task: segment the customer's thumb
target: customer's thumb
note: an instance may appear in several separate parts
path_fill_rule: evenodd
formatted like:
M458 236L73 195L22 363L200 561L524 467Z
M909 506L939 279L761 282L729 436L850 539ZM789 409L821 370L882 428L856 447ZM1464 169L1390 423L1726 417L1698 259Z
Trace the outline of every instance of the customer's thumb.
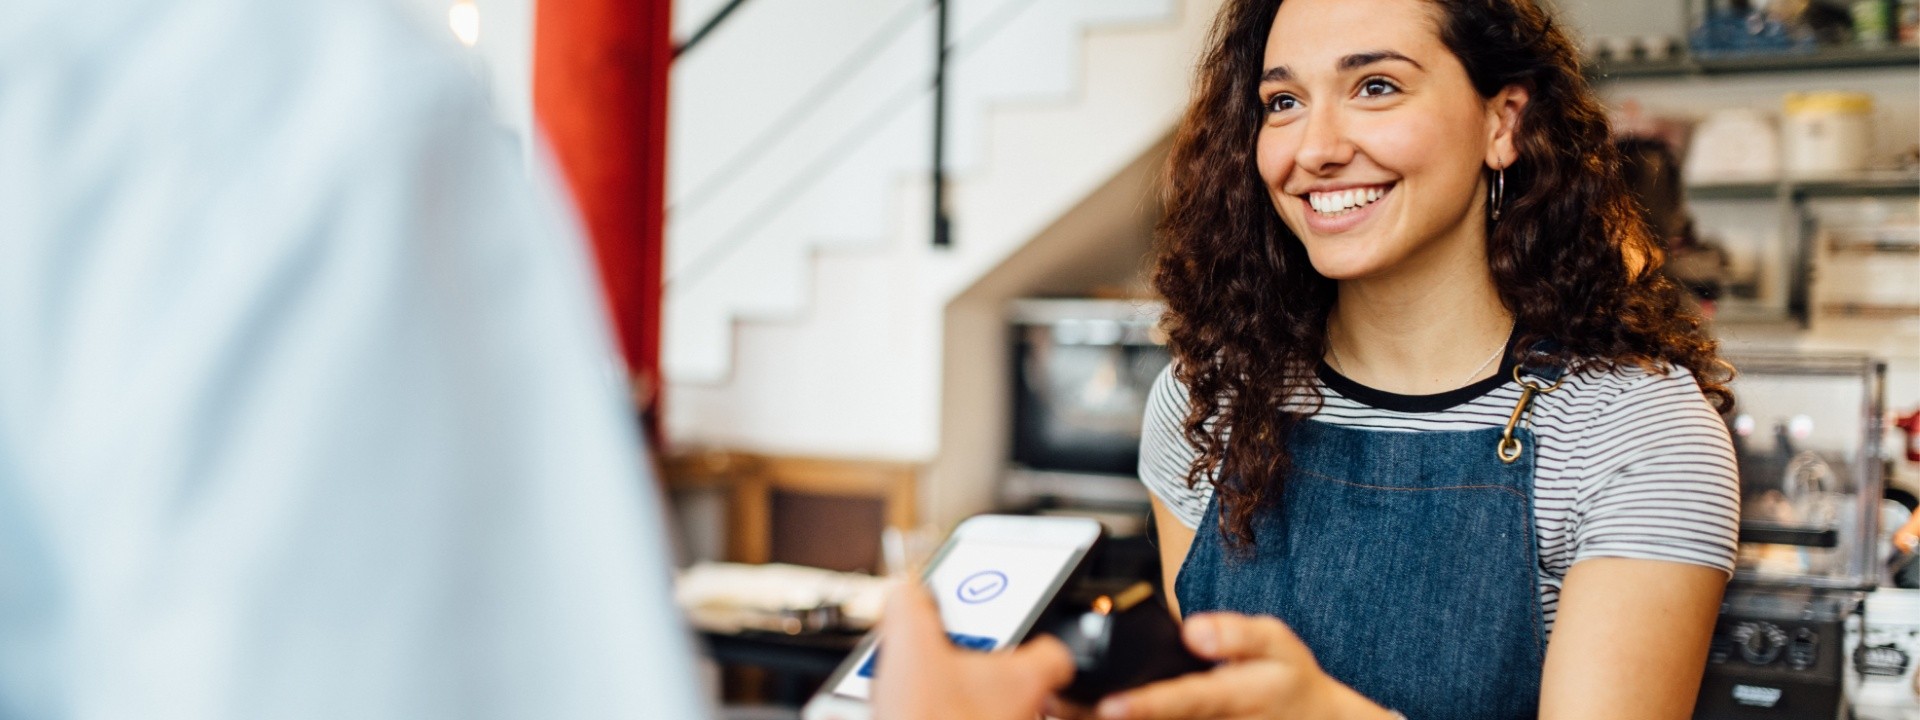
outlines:
M1065 644L1051 635L1041 635L1017 648L1009 654L1010 660L1018 669L1022 676L1035 679L1049 694L1064 687L1072 681L1077 670L1071 652Z
M883 637L891 638L895 636L908 637L923 636L930 633L941 634L942 625L937 605L925 587L915 582L907 581L898 583L889 593L879 621L879 628Z

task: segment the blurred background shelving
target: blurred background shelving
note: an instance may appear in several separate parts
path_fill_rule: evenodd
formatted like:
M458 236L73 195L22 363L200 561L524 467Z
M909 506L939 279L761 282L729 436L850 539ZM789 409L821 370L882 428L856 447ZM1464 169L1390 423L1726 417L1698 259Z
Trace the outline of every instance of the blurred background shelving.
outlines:
M1873 49L1840 47L1797 52L1762 52L1710 54L1703 56L1685 55L1667 60L1635 60L1592 63L1588 70L1589 77L1600 81L1774 73L1868 69L1920 69L1920 49L1909 47L1877 48Z
M1725 200L1789 198L1797 201L1813 198L1858 197L1920 197L1920 173L1886 171L1844 178L1811 179L1751 182L1724 182L1692 185L1687 188L1687 196L1697 200Z

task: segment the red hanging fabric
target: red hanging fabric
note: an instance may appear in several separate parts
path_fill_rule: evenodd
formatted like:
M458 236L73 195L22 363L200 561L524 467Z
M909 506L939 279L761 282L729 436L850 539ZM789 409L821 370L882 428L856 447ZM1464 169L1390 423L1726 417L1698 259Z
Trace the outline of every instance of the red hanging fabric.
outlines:
M672 56L670 21L671 0L537 0L534 51L534 111L571 189L591 239L619 344L635 384L635 395L652 428L659 393L659 361L663 250L664 246L667 82Z

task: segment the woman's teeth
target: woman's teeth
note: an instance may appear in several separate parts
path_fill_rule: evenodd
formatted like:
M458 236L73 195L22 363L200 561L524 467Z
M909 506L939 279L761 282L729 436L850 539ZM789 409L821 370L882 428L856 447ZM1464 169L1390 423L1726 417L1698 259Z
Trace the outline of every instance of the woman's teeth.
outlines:
M1333 215L1348 212L1376 201L1386 193L1388 186L1376 186L1367 188L1357 188L1328 192L1317 192L1309 193L1308 200L1312 208L1320 214Z

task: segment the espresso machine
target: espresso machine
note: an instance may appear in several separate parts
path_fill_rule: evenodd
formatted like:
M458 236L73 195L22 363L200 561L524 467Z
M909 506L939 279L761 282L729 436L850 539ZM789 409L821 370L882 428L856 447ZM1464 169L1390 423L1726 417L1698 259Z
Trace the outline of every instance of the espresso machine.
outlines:
M1843 640L1845 619L1858 612L1878 579L1875 548L1883 480L1881 449L1885 363L1862 357L1781 355L1729 357L1739 374L1732 385L1737 405L1728 422L1738 460L1742 500L1738 560L1716 627L1694 717L1700 720L1786 719L1791 720L1832 720L1845 717Z

